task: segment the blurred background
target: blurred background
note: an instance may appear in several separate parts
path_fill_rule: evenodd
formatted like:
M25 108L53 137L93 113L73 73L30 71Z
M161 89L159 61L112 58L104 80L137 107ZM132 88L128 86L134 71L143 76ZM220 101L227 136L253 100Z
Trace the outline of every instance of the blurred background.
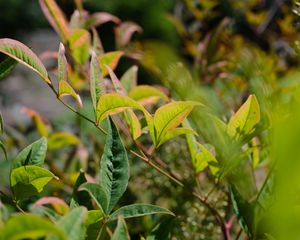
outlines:
M255 93L261 105L262 113L261 127L268 126L270 113L269 108L272 101L280 93L284 93L283 100L288 101L291 88L300 84L299 62L299 6L292 0L181 0L84 0L84 8L91 13L100 12L109 12L124 21L132 21L139 25L143 31L134 33L130 45L126 46L127 57L122 58L115 72L119 77L133 64L139 65L138 84L163 85L175 100L195 100L203 102L209 108L209 112L195 112L192 117L197 120L194 127L201 133L201 138L217 148L218 144L212 140L209 124L205 122L205 114L214 114L226 122L251 93ZM27 107L36 111L52 125L53 131L64 130L73 132L81 138L83 149L79 158L88 158L97 159L99 156L86 156L95 150L102 151L103 136L93 136L93 129L86 123L78 119L61 105L35 74L18 65L15 71L7 79L0 81L0 109L3 114L9 134L13 136L12 145L21 146L29 139L34 139L37 134L30 118L21 110ZM217 239L221 231L214 223L214 217L195 200L185 201L190 196L139 161L131 156L132 174L129 189L122 201L126 203L137 202L149 202L168 207L179 214L172 228L174 239ZM57 51L60 41L56 33L52 30L42 12L37 0L0 0L0 38L8 37L17 39L25 43L36 53L41 56L45 51ZM170 168L175 170L187 184L195 185L193 178L193 168L184 138L177 138L160 149L158 154ZM118 49L115 34L115 23L109 22L97 28L106 52ZM209 198L224 215L232 210L228 203L229 196L222 185ZM257 163L260 167L255 175L259 187L269 167L268 148L263 145L260 151L260 157ZM143 228L133 220L128 221L134 239L139 239L142 229L150 229L154 222L146 217L142 222ZM73 0L56 0L69 20L76 7ZM208 192L215 183L209 174L199 174L200 186L203 192ZM48 68L52 69L55 63L48 60L44 62ZM262 132L259 141L264 142L267 138ZM68 171L78 168L78 164L73 164ZM15 146L11 148L12 153L16 152ZM74 148L69 146L68 151L72 152ZM59 153L53 153L54 158ZM233 231L239 231L237 226ZM4 162L1 166L5 169ZM93 165L86 167L91 169Z

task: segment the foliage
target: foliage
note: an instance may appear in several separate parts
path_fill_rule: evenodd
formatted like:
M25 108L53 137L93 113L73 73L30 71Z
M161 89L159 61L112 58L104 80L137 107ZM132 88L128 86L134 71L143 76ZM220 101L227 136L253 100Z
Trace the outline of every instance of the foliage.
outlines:
M50 123L32 109L24 108L23 112L30 118L34 126L32 141L25 140L26 144L20 144L19 135L8 127L0 116L1 149L4 157L0 164L4 180L0 187L0 239L150 239L299 239L299 150L298 143L300 114L299 109L299 76L297 61L291 63L270 51L264 51L262 38L267 27L259 24L251 14L259 14L252 9L258 5L257 1L247 1L243 4L232 1L202 1L199 7L195 1L185 1L185 7L194 17L195 22L212 22L220 16L225 15L212 32L204 31L201 37L185 32L184 19L171 19L182 35L187 52L194 64L190 66L177 51L162 43L147 41L139 43L131 41L133 34L141 31L141 27L132 22L123 22L115 16L102 12L91 14L83 9L82 0L75 1L76 8L69 21L55 0L39 0L41 9L61 40L55 59L57 63L57 81L34 52L21 42L8 38L0 38L0 51L7 57L0 64L0 78L6 78L18 63L37 73L58 100L76 116L67 119L67 124L77 129L72 132L59 129L55 123ZM106 52L96 27L108 22L115 24L116 50ZM143 67L156 76L165 86L138 85L138 67ZM240 21L245 25L245 19L259 30L252 43L241 31ZM290 36L292 42L298 37L297 33L289 30L287 21L274 16L284 36ZM121 60L128 59L138 64L130 67L119 79L116 73ZM251 7L251 12L233 11L245 7ZM232 22L236 28L232 32Z

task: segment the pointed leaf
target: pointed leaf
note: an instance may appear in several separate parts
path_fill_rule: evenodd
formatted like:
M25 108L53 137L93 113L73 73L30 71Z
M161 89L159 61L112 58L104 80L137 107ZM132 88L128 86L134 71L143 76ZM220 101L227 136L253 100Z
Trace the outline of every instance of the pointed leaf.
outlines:
M64 43L66 42L70 34L69 25L63 13L57 4L56 4L55 0L39 0L40 5L42 10L44 14L51 26L52 26L62 39Z
M60 81L62 80L67 81L68 79L68 65L67 60L65 54L65 48L63 44L61 42L60 44L58 56L58 80Z
M201 104L197 102L190 101L182 102L184 101L179 101L177 102L172 102L161 107L155 112L154 119L154 126L156 133L156 142L159 143L160 141L168 131L175 128L179 125L180 125L193 109L196 106Z
M59 228L67 235L69 239L76 240L84 240L86 231L85 224L84 226L87 216L87 210L83 207L79 207L73 209L68 213L61 218L60 218L58 222L56 223L58 228ZM59 240L59 238L55 237L51 237L47 239L50 240Z
M89 51L91 43L90 37L90 33L86 30L82 29L77 29L73 31L68 39L68 40L70 47L70 49L74 58L79 64L83 64L88 60L89 56Z
M32 208L35 208L40 207L44 205L51 205L57 213L63 215L69 212L69 207L64 200L61 199L57 197L42 197L32 205Z
M147 204L131 204L133 205L128 205L120 208L118 209L110 215L109 221L112 221L117 219L120 214L123 218L130 218L143 216L155 214L166 214L175 216L172 212L165 208L160 207L155 205Z
M194 166L196 173L203 171L208 165L213 175L216 176L216 175L219 171L218 162L213 154L208 150L202 144L198 143L198 146L200 150L201 151L196 154L195 159Z
M101 56L104 52L103 46L100 38L98 33L95 28L92 28L93 38L93 49L96 55L97 56Z
M123 75L120 80L122 85L123 85L127 92L131 92L129 91L134 88L137 84L137 79L138 67L135 65L134 65L126 71Z
M20 199L36 195L41 192L46 184L53 178L55 178L55 175L46 169L36 166L32 165L28 165L13 169L10 176L10 180L12 189L13 189L14 195L16 198Z
M87 28L95 27L99 27L97 26L104 24L108 22L120 23L120 19L113 15L105 12L97 12L93 14L92 14L88 22Z
M121 140L117 129L115 125L111 119L109 119L109 127L103 154L101 160L101 164L100 175L101 183L108 197L108 201L109 203L107 211L109 213L113 208L121 197L125 191L127 187L129 178L129 164L126 151Z
M0 135L3 134L4 130L4 122L1 112L0 113Z
M38 216L31 214L25 213L27 214L18 214L10 217L5 226L1 231L0 239L10 240L33 239L38 239L54 235L58 236L58 240L68 240L67 236L50 221L48 219Z
M140 85L135 87L127 94L133 99L140 102L142 104L143 102L147 102L147 99L155 97L156 98L166 101L168 100L168 98L163 92L156 88L151 86L145 85Z
M129 110L125 110L125 113L124 111L126 122L128 123L130 130L131 133L134 140L135 140L141 136L142 132L141 128L141 124L138 118L132 109L127 109Z
M84 191L88 192L91 197L93 198L100 209L103 213L107 213L108 205L108 197L105 191L105 189L103 189L103 187L98 184L92 183L85 183L81 185L78 190L80 191Z
M166 133L161 139L157 146L158 147L164 143L170 140L171 139L176 137L180 135L187 134L192 134L197 135L197 134L193 129L187 128L183 128L182 127L178 128L172 129L166 132Z
M117 226L111 239L112 240L130 240L130 238L126 224L126 223L122 217L120 216L119 215Z
M80 143L80 139L74 135L70 133L64 132L57 132L52 134L51 134L48 139L48 146L49 150L52 150L62 148L66 146L67 145L76 145Z
M43 165L47 150L47 139L44 137L41 138L28 146L19 153L14 160L13 163L12 167L13 169L21 166L29 165L33 165L42 166L42 163Z
M0 147L3 153L6 160L8 159L7 156L7 152L5 147L2 141L0 141Z
M227 126L228 134L233 137L236 137L249 134L253 131L256 125L260 120L260 108L257 100L255 96L256 95L250 95L246 102L242 105L238 111L232 116Z
M112 52L108 52L102 55L100 58L99 62L103 76L104 77L108 75L108 71L105 66L105 65L109 66L114 71L117 66L120 59L124 54L124 52L120 51L114 51Z
M124 111L125 109L132 108L138 109L144 112L144 108L139 104L130 98L129 97L114 93L110 93L101 96L98 102L97 109L97 122L99 123L102 121L109 115Z
M164 219L160 221L158 225L152 230L149 236L147 236L146 240L158 240L163 239L168 240L166 239L171 239L171 232L173 228L174 220L174 218L169 217L165 217Z
M111 68L107 65L105 65L105 67L109 73L111 79L114 87L115 91L121 95L127 96L127 93L125 89L122 85L120 81L115 74Z
M115 31L116 33L116 38L117 46L120 47L126 46L129 42L132 36L135 32L142 32L142 28L138 25L136 23L130 22L124 22L118 26Z
M97 56L95 52L93 52L90 66L90 92L94 110L96 113L97 106L100 96L101 96L106 93L105 92L104 80L103 80L99 65L97 58Z
M1 52L28 67L40 75L44 81L45 81L49 84L51 84L51 82L49 78L48 73L44 66L40 60L27 46L20 42L12 39L7 38L3 38L1 39L0 40L0 52Z
M0 62L0 82L3 78L4 80L13 70L17 64L18 63L15 59L10 57L6 57L3 61Z
M65 96L72 96L77 102L80 108L81 107L82 109L82 101L80 97L75 91L69 83L63 80L62 79L59 83L58 92L59 98L61 98Z

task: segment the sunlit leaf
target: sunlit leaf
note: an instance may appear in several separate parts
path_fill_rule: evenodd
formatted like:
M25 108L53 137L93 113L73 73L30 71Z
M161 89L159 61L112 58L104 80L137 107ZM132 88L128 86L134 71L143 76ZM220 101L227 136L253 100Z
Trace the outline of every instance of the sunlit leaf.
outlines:
M97 58L97 55L94 53L93 52L90 67L90 93L95 113L96 111L98 102L101 95L105 94L105 90L104 81L102 76Z
M33 165L42 166L42 163L43 165L47 150L47 140L44 136L42 138L34 142L22 150L16 157L13 161L12 169L13 168L17 168L23 166L29 165Z
M218 163L218 162L213 154L203 145L199 143L198 142L198 146L200 150L201 151L196 154L195 159L194 166L196 173L198 173L202 171L208 166L215 177L219 170Z
M51 84L51 82L49 78L48 73L46 69L40 60L27 46L20 42L12 39L7 38L3 38L1 39L0 40L0 52L1 52L7 55L12 58L28 67L40 75L44 81L45 81L49 84Z
M99 123L105 119L108 115L115 114L129 108L134 108L143 111L144 109L142 106L130 98L129 97L120 95L115 93L110 93L101 96L98 102L97 109L97 122Z
M126 223L122 217L123 216L119 216L117 226L115 230L111 239L112 240L130 240L130 238L126 224Z
M17 65L18 61L17 61L13 58L10 57L6 57L3 61L0 62L0 82L3 78L4 79L12 72L16 65Z
M255 96L256 95L250 95L248 99L231 118L229 122L227 127L228 133L230 136L235 137L246 135L252 132L260 120L260 108L257 100Z
M105 67L107 70L112 81L115 91L121 95L127 96L125 95L127 95L127 91L125 89L122 85L120 81L115 74L111 68L107 65L105 65Z
M10 180L12 189L13 189L14 195L16 198L20 199L36 195L42 191L44 187L52 178L56 178L55 175L46 169L37 166L31 165L27 165L29 166L24 166L13 169L10 176Z
M51 26L52 26L62 39L64 43L66 42L70 34L69 25L63 13L57 4L56 4L55 0L39 0L40 5L42 10L44 14Z
M60 44L58 56L58 80L60 81L62 80L67 81L68 77L68 65L65 54L65 48L63 44L61 42Z
M174 215L172 212L165 208L160 207L155 205L147 204L131 204L133 205L128 205L120 208L118 209L110 215L109 221L112 221L117 219L120 214L124 219L129 218L137 217L155 214L163 214Z
M130 22L123 22L117 27L115 31L116 33L116 38L117 46L122 47L127 45L131 39L132 35L136 32L142 32L142 28L138 25L136 23Z
M171 139L176 137L180 135L187 134L192 134L197 135L197 133L193 130L189 128L185 128L179 127L181 128L177 128L171 129L168 131L166 133L161 139L158 143L157 146L158 147L164 143L170 140Z
M131 92L129 91L134 88L137 84L137 78L138 68L135 64L134 66L130 67L123 75L120 80L122 85L123 85L127 92Z
M88 60L89 56L89 51L91 43L90 37L90 33L86 30L82 29L75 29L77 30L73 30L68 40L70 47L70 49L74 58L79 64L83 64Z
M104 77L108 75L108 71L106 67L105 67L106 65L110 67L113 71L116 68L120 59L124 54L122 51L115 51L111 52L108 52L102 55L100 58L99 62L103 76Z
M161 99L167 102L168 98L163 92L156 88L151 86L145 85L140 85L135 87L127 94L133 99L140 102L142 105L145 101L146 104L149 98Z
M179 125L180 125L193 109L196 106L201 104L197 102L188 101L182 102L184 101L178 101L176 102L172 102L161 107L155 112L154 119L154 123L156 143L159 143L160 141L168 131L175 128Z
M100 230L101 222L104 218L105 217L102 211L100 210L90 210L89 212L88 210L88 215L85 225L87 227L86 240L90 240L97 239Z
M120 137L117 129L115 125L111 119L109 119L109 127L103 154L101 159L100 166L101 164L100 173L101 185L102 185L108 198L109 205L107 210L108 214L114 207L127 188L129 177L129 164L127 154Z
M67 236L49 220L45 218L31 214L27 213L25 214L18 214L11 217L7 222L3 230L1 230L1 234L0 239L10 240L33 239L38 239L53 235L58 236L58 240L68 240Z
M61 98L65 96L72 96L77 102L80 108L81 106L82 108L82 101L80 96L79 96L68 82L64 80L60 80L59 83L58 92L59 98Z
M64 147L68 145L76 145L80 143L80 139L74 135L70 133L64 132L58 132L51 134L48 139L48 148L51 150L58 149Z
M108 210L107 212L109 202L107 194L105 191L105 190L101 185L93 183L85 183L81 185L78 190L80 191L84 191L88 192L91 197L93 198L100 209L103 213L108 213Z

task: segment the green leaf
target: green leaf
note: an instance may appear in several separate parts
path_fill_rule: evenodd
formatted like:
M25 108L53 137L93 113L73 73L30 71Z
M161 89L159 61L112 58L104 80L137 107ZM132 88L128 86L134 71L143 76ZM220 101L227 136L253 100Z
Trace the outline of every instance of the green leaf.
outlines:
M258 123L260 120L260 108L257 99L254 95L250 95L248 99L231 118L227 126L227 130L229 135L233 137L236 137L246 135L252 133L255 127Z
M135 65L134 65L126 71L123 75L120 80L122 85L126 90L128 92L132 89L137 85L137 79L138 67Z
M56 223L57 227L61 229L69 239L76 240L84 240L86 231L85 223L87 216L87 212L86 208L82 207L78 207L73 209L68 213L59 219L60 220ZM59 238L55 237L51 237L46 240L59 240Z
M0 141L0 147L3 153L6 160L7 160L7 152L5 147L2 141Z
M59 149L68 145L76 145L80 143L80 139L74 135L70 133L64 132L57 132L52 134L51 134L48 139L48 146L49 150Z
M218 162L215 157L210 151L206 149L206 147L199 143L198 142L198 146L200 150L201 151L196 154L195 159L194 166L196 173L203 171L208 165L213 175L216 176L220 169L218 166Z
M62 80L67 81L68 79L68 65L67 60L65 54L65 48L63 44L61 43L60 42L58 57L58 80L60 81Z
M14 194L17 199L20 199L36 195L42 191L44 187L52 178L56 178L55 175L46 169L37 166L31 165L27 165L29 166L24 166L13 169L10 176L10 181Z
M90 92L94 110L96 113L97 106L100 96L101 96L106 93L105 92L104 80L102 77L102 76L99 65L97 56L94 51L92 54L92 57L90 65Z
M125 118L127 123L128 124L132 135L134 140L136 140L141 134L141 125L137 117L132 109L128 109L124 111ZM117 93L121 94L119 95L127 96L127 92L120 81L116 76L112 70L111 71L110 67L106 66L107 69L111 78L114 87Z
M124 219L129 218L131 218L143 216L157 214L166 214L175 216L172 212L165 208L160 207L155 205L147 204L131 204L133 205L128 205L120 208L118 209L110 215L109 220L109 221L113 221L117 219L119 215L123 215L122 216Z
M28 146L19 153L13 161L12 169L17 168L21 166L29 165L33 165L42 166L44 162L47 150L47 138L43 137Z
M169 100L168 99L168 97L160 90L154 87L145 85L140 85L135 87L129 92L128 96L135 100L141 102L139 103L146 102L147 104L147 101L149 98L161 99L165 101Z
M104 218L104 215L102 211L100 210L90 210L89 212L88 210L88 215L85 225L87 228L86 240L92 240L97 239L98 235L99 235L101 223Z
M172 129L167 132L166 133L161 139L160 141L157 145L157 147L161 146L164 143L170 140L171 139L176 137L180 135L187 134L192 134L197 135L197 134L193 129L187 128L183 128L182 127L178 128Z
M0 41L0 52L1 52L33 70L41 76L43 80L49 84L51 84L51 80L49 78L48 73L46 69L40 60L27 46L20 42L12 39L6 38L1 38Z
M17 64L18 63L15 59L10 57L6 57L1 63L0 61L0 81L6 78L13 70Z
M1 231L0 239L7 240L35 239L43 238L49 236L54 236L52 235L58 236L58 240L68 240L67 236L51 222L47 219L42 217L31 214L25 213L27 214L18 214L10 217L5 226Z
M129 97L114 93L110 93L101 96L98 102L97 109L97 123L99 123L105 119L108 115L115 114L124 111L125 109L132 108L138 109L144 112L144 108L139 104L130 98Z
M233 209L237 216L238 217L239 223L248 236L251 238L253 237L253 231L254 225L253 227L254 219L254 206L246 201L241 195L236 188L232 184L231 189L231 198L233 206Z
M3 134L4 130L4 122L1 112L0 114L0 135Z
M103 46L101 42L101 40L98 33L95 28L92 28L93 36L93 51L95 52L96 56L101 56L104 52ZM97 65L99 64L98 62Z
M103 74L103 78L104 77L108 75L108 71L105 65L109 66L114 71L117 66L120 59L124 54L122 51L114 51L112 52L108 52L102 55L100 58L99 62L102 74Z
M120 137L117 129L115 125L111 119L108 119L109 123L108 134L106 138L106 144L105 142L104 152L102 156L100 164L101 164L100 175L101 183L103 187L108 198L109 205L108 203L107 213L111 212L111 211L125 191L127 187L129 178L129 164L126 151L124 147Z
M59 35L62 39L64 43L66 42L70 34L69 25L63 13L59 7L56 3L55 0L39 0L40 5L43 12L50 24Z
M115 230L111 239L112 240L130 240L130 238L126 224L126 223L122 217L120 216L119 215L117 226Z
M193 109L195 106L200 105L200 103L191 101L178 101L176 102L172 102L161 107L156 111L153 119L154 123L155 133L156 143L159 143L166 133L170 130L175 128L179 125L180 125Z
M107 212L109 202L108 201L108 197L105 191L101 185L93 183L85 183L81 185L78 190L80 191L84 191L88 192L91 197L93 198L100 209L103 213L108 213L108 210Z
M80 97L75 91L72 87L68 82L64 80L60 80L59 82L58 93L60 99L65 96L72 96L77 102L80 108L81 107L82 109L82 101Z
M83 64L88 60L89 56L89 51L91 43L90 37L90 33L87 30L83 29L75 29L77 30L73 30L68 40L70 47L70 49L74 58L79 64Z

